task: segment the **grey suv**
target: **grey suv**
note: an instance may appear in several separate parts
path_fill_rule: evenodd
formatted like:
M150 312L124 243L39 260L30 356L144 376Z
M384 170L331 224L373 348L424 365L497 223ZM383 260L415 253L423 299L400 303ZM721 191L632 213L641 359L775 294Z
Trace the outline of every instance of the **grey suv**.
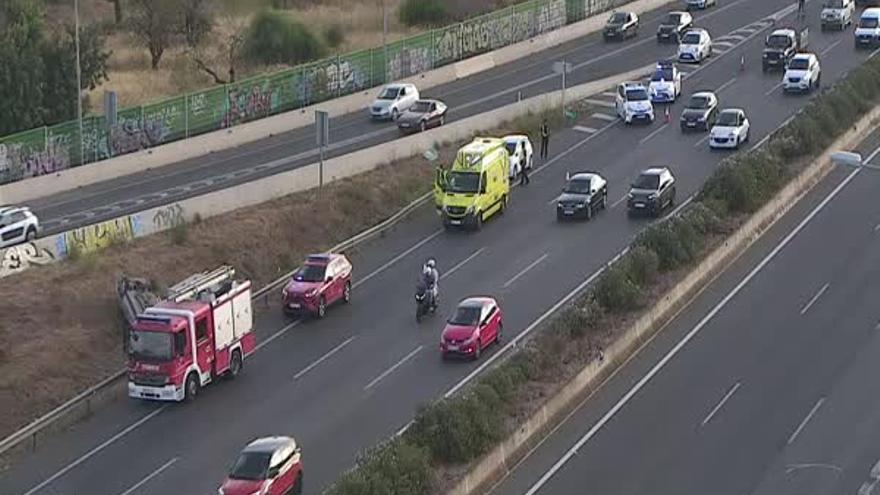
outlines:
M667 207L674 205L676 192L675 179L668 167L652 167L642 171L631 186L627 201L628 212L630 216L640 213L646 213L652 216L658 216Z

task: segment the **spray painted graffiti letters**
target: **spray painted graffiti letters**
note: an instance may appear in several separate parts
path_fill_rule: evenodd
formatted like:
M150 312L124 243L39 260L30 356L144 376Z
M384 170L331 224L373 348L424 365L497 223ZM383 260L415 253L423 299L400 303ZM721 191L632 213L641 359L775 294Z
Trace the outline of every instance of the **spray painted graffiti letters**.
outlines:
M152 219L154 227L158 230L164 230L173 228L184 223L185 223L184 210L179 203L157 210Z
M274 88L270 86L268 90L259 85L255 85L248 88L230 89L228 93L228 109L222 123L222 127L227 128L241 123L270 115L275 106L273 102L276 92Z
M0 144L0 183L40 176L55 173L70 167L69 135L50 135L44 146L38 149L21 143Z
M65 233L63 237L59 237L59 242L62 238L64 246L59 246L59 251L69 256L72 251L80 254L98 251L119 242L130 240L135 237L135 233L130 216L82 227Z
M55 257L49 250L41 248L31 242L29 242L8 248L0 252L0 278L15 274L25 270L33 266L39 266L46 265L55 261Z

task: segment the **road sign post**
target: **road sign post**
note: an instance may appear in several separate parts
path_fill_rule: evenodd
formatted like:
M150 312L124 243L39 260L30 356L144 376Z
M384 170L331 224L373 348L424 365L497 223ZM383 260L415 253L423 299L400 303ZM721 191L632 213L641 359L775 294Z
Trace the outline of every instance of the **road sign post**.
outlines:
M566 74L572 72L573 68L571 63L566 63L564 59L560 62L554 62L553 67L553 71L556 73L561 74L562 80L562 109L563 117L567 116L566 115L565 92L566 94Z
M315 113L316 135L316 140L319 147L319 195L323 186L324 149L328 145L329 139L329 116L326 111L316 110Z

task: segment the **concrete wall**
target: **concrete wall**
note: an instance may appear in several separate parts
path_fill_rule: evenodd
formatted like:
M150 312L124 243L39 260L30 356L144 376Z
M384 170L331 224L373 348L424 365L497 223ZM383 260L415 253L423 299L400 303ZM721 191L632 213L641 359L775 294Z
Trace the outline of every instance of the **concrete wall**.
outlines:
M252 142L313 124L315 109L321 109L335 116L366 110L379 89L369 90L245 124L102 161L0 186L0 203L17 204L95 183L175 163ZM600 30L607 16L603 13L522 42L436 69L404 80L415 83L423 90L495 67ZM626 7L638 13L646 12L668 4L671 0L636 0Z
M448 494L453 495L469 495L483 492L489 486L505 476L509 468L521 460L570 412L595 390L610 373L621 366L676 314L682 308L689 304L712 280L745 251L833 168L830 159L831 151L849 149L861 141L873 131L875 122L880 116L880 107L876 107L851 130L841 137L824 153L786 186L768 203L711 253L680 282L641 317L605 351L605 359L588 365L507 438L473 467Z

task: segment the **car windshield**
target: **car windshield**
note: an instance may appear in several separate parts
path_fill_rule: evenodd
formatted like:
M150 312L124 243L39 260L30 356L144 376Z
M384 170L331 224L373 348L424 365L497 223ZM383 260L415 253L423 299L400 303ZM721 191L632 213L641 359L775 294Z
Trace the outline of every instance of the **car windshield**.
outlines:
M147 360L167 361L172 359L173 355L172 335L170 333L143 331L132 331L130 334L130 349L132 354L137 358Z
M692 109L708 109L710 106L710 98L706 96L702 95L695 95L690 98L687 105L687 108Z
M681 14L675 13L670 13L666 18L663 24L668 25L678 25L680 22L681 18Z
M504 144L509 155L513 155L515 152L517 147L517 143L509 141Z
M658 174L640 174L636 179L632 185L633 188L638 189L655 190L659 188L660 179Z
M239 456L229 474L229 479L250 480L254 481L266 479L271 453L244 452Z
M626 22L627 16L625 13L613 13L608 22L610 24L622 24Z
M657 81L672 81L673 77L673 69L670 67L660 67L655 70L652 76L651 80L656 82Z
M479 192L481 176L479 173L471 172L462 172L451 172L448 176L448 191L455 193L467 193L474 194Z
M381 100L393 100L397 98L399 92L399 88L393 87L385 88L378 98Z
M431 102L418 101L410 107L410 111L418 113L426 113L430 111L431 106Z
M717 125L722 126L734 126L738 125L738 112L721 112L718 117Z
M809 65L808 59L800 58L796 58L791 60L788 68L792 70L804 70L808 69Z
M589 194L591 181L587 178L581 178L579 179L573 179L568 182L565 187L564 192L574 194Z
M293 280L301 282L321 282L325 279L326 266L324 265L307 264L303 266L293 275Z
M700 33L691 32L686 34L682 39L681 44L699 44L700 40Z
M825 0L823 3L823 7L828 8L832 8L836 9L843 8L843 0Z
M481 308L477 306L459 306L456 310L455 314L448 320L448 323L452 325L463 326L476 326L478 325L481 312Z
M766 43L766 46L772 48L787 48L791 43L791 38L785 35L770 35Z
M644 101L650 99L647 92L644 88L626 89L626 101Z
M878 27L878 22L880 22L877 18L870 17L868 18L862 17L859 22L859 28L870 28L872 29Z

